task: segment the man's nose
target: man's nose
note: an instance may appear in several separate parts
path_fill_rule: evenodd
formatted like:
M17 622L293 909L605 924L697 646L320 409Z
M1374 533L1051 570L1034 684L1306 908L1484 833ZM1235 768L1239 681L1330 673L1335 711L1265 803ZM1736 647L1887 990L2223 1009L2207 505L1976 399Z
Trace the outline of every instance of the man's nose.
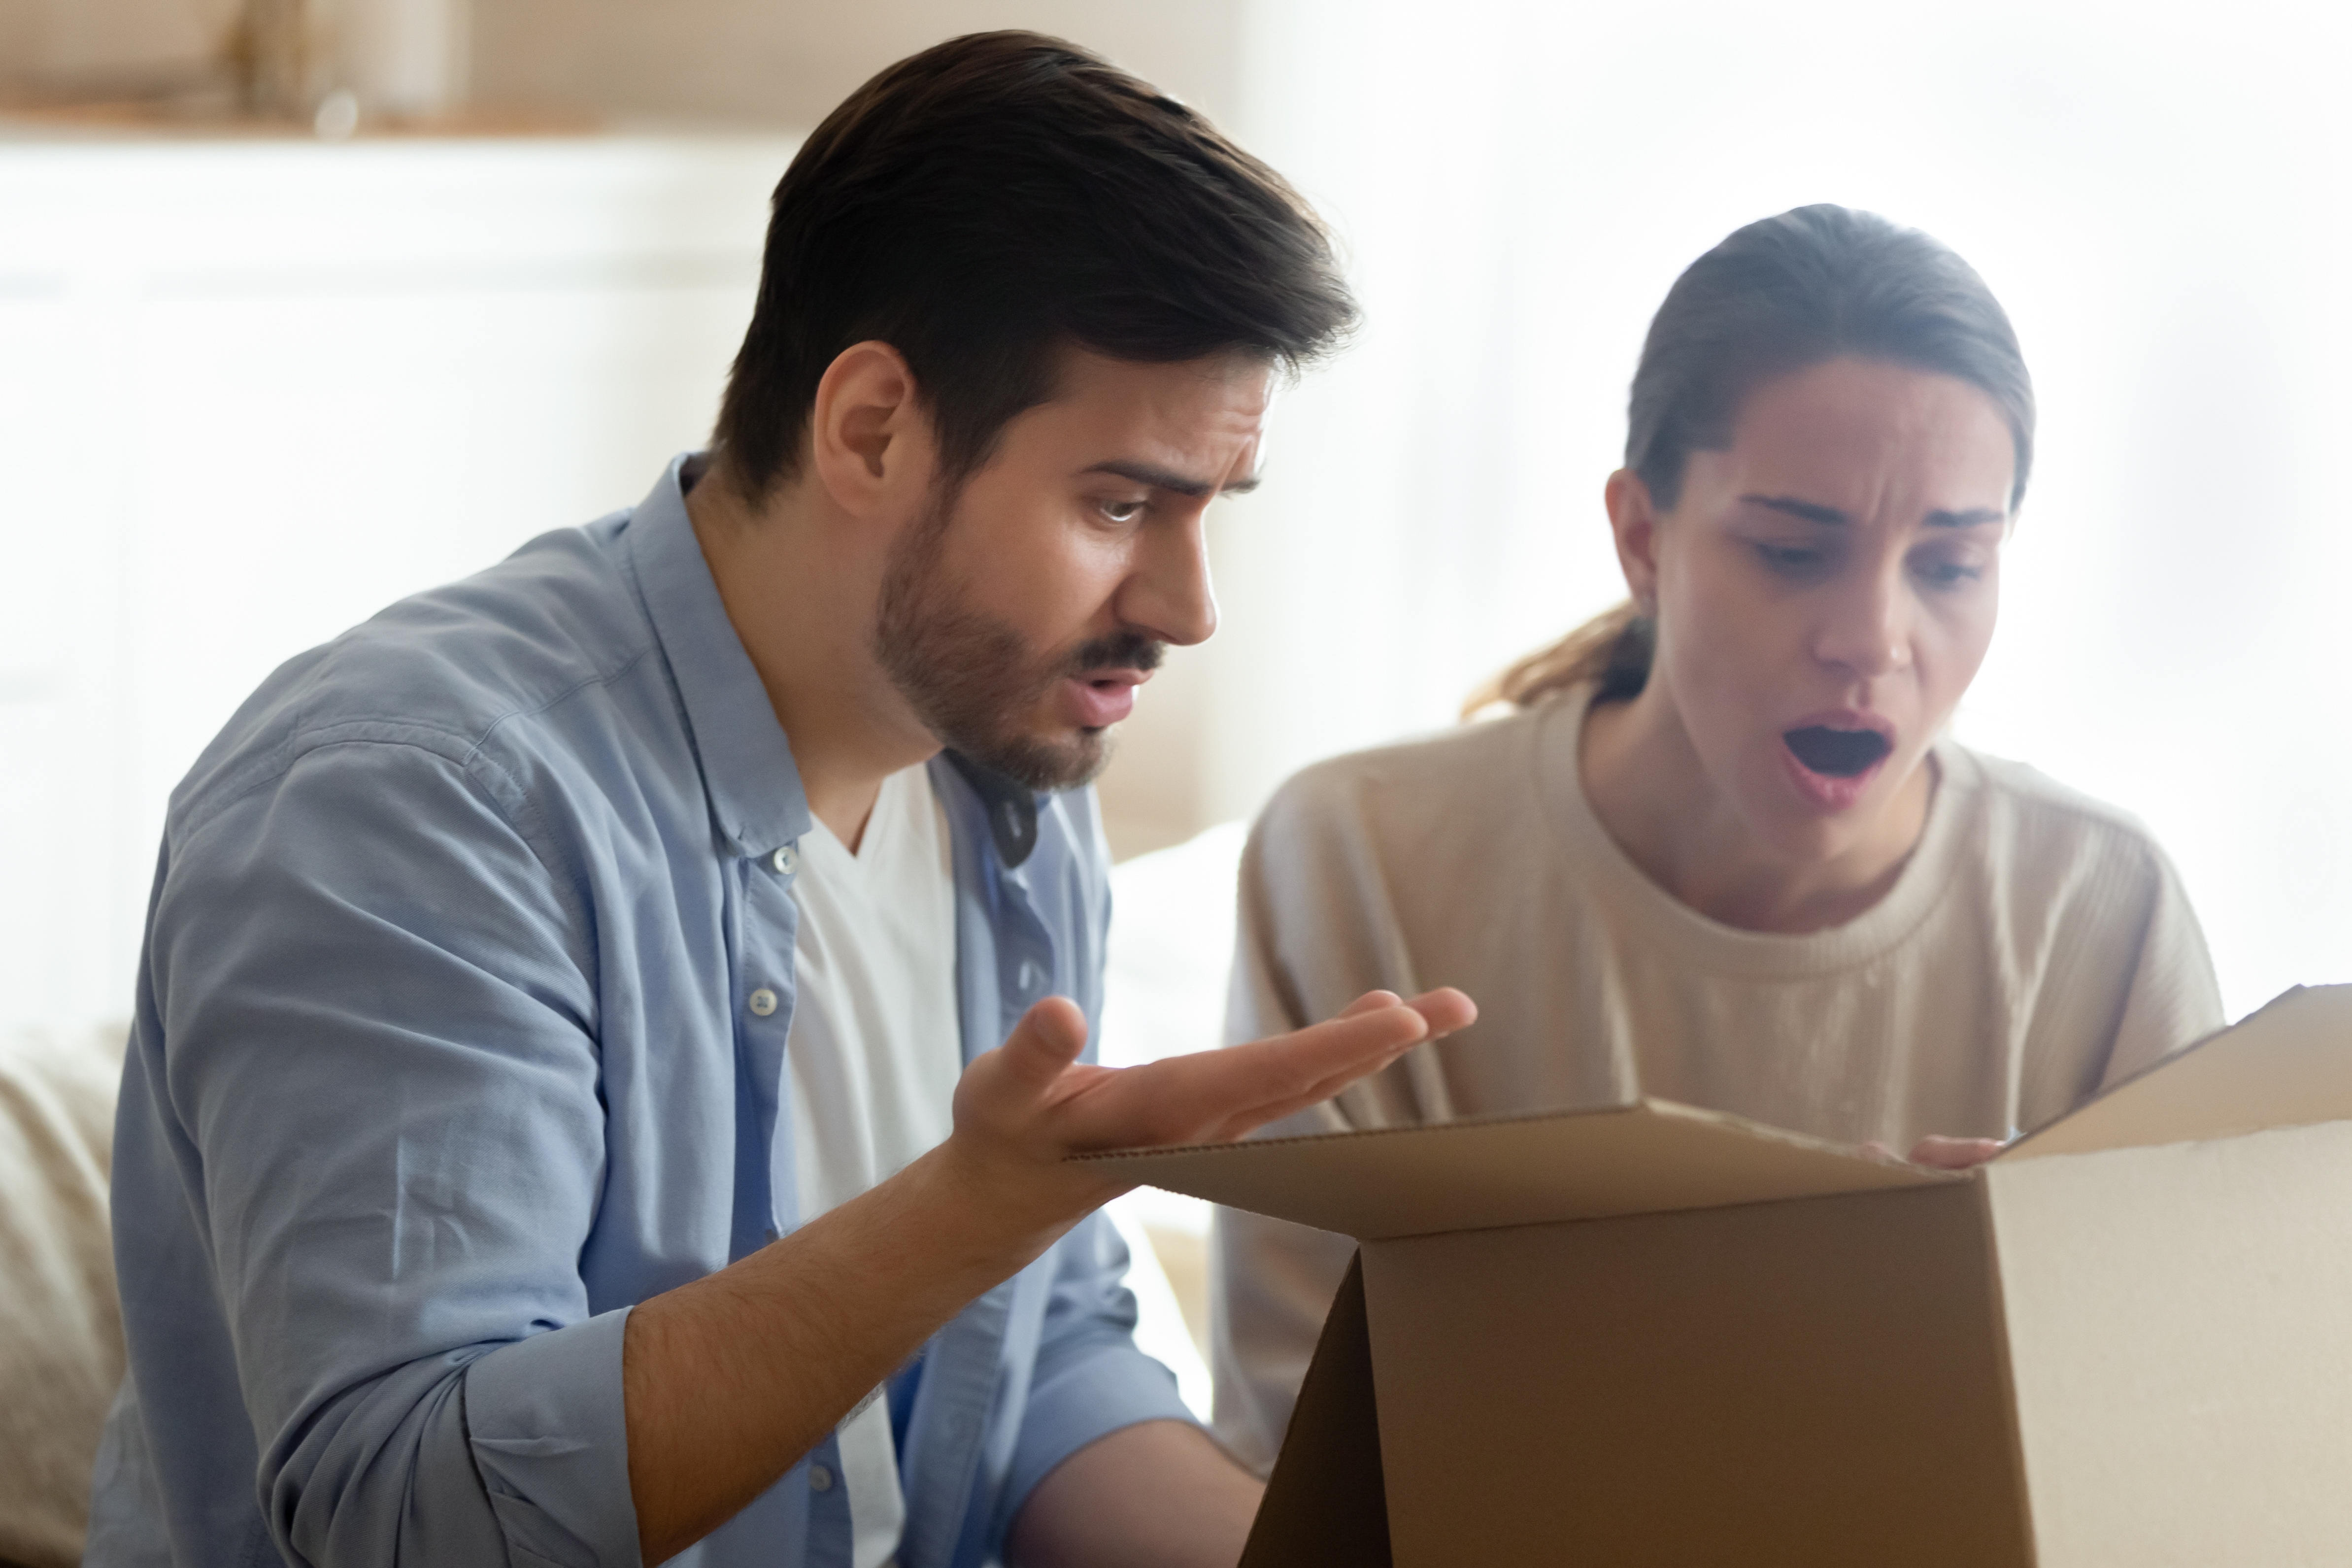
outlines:
M1174 645L1192 645L1208 640L1218 625L1218 611L1212 580L1204 517L1197 513L1182 524L1151 532L1144 540L1133 571L1121 591L1118 607L1122 622L1159 641Z
M1824 664L1843 667L1862 679L1880 678L1907 667L1911 659L1910 597L1896 570L1874 571L1832 591L1815 641L1815 657Z

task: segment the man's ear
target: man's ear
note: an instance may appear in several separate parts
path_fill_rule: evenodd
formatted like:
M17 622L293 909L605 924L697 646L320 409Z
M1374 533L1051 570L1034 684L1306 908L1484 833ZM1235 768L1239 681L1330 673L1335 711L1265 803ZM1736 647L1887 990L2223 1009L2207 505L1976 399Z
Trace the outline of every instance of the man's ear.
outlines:
M936 455L929 419L920 402L914 375L898 350L884 341L869 340L854 344L836 356L820 380L812 408L809 427L811 469L836 505L855 517L896 510L904 501L929 494Z
M1605 486L1605 503L1610 517L1616 550L1632 599L1642 614L1654 617L1657 603L1656 509L1645 482L1631 468L1622 468L1612 475Z

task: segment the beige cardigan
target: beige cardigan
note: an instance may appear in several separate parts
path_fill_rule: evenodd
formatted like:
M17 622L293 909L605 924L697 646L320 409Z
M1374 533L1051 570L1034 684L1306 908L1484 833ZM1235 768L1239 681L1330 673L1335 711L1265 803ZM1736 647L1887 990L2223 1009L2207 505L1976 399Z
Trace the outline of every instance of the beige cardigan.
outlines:
M1742 932L1706 919L1654 885L1608 836L1584 798L1576 756L1588 693L1570 693L1533 711L1310 768L1280 790L1255 827L1244 858L1229 1038L1251 1040L1330 1015L1364 989L1459 986L1479 1003L1480 1021L1271 1132L1357 1128L1661 1096L1842 1141L1908 1148L1922 1134L2003 1137L2053 1119L2110 1082L2222 1026L2220 998L2200 931L2168 861L2136 821L2025 768L1942 742L1932 752L1939 781L1920 842L1886 896L1848 925L1803 936ZM1218 1435L1248 1464L1270 1467L1321 1322L1354 1246L1347 1239L1234 1211L1219 1212L1213 1331Z

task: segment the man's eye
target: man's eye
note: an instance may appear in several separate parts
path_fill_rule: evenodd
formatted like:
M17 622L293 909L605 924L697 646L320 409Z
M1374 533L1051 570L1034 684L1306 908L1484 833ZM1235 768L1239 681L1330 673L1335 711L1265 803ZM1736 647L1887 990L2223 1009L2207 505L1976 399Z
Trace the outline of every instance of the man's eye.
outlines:
M1121 524L1131 523L1140 518L1148 507L1148 502L1141 500L1117 500L1099 503L1099 509L1112 522Z
M1785 575L1804 575L1819 570L1826 561L1826 552L1819 548L1789 546L1758 542L1752 546L1759 560L1769 570Z

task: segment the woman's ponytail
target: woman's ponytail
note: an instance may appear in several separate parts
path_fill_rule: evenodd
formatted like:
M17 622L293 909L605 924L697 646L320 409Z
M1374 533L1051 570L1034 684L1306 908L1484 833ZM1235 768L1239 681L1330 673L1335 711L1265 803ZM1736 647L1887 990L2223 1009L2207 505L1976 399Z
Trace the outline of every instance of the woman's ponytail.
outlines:
M1520 710L1572 687L1590 683L1597 685L1596 701L1622 700L1637 695L1646 683L1654 643L1654 623L1628 600L1588 622L1555 643L1525 656L1476 689L1464 706L1463 716L1466 720L1498 704Z

